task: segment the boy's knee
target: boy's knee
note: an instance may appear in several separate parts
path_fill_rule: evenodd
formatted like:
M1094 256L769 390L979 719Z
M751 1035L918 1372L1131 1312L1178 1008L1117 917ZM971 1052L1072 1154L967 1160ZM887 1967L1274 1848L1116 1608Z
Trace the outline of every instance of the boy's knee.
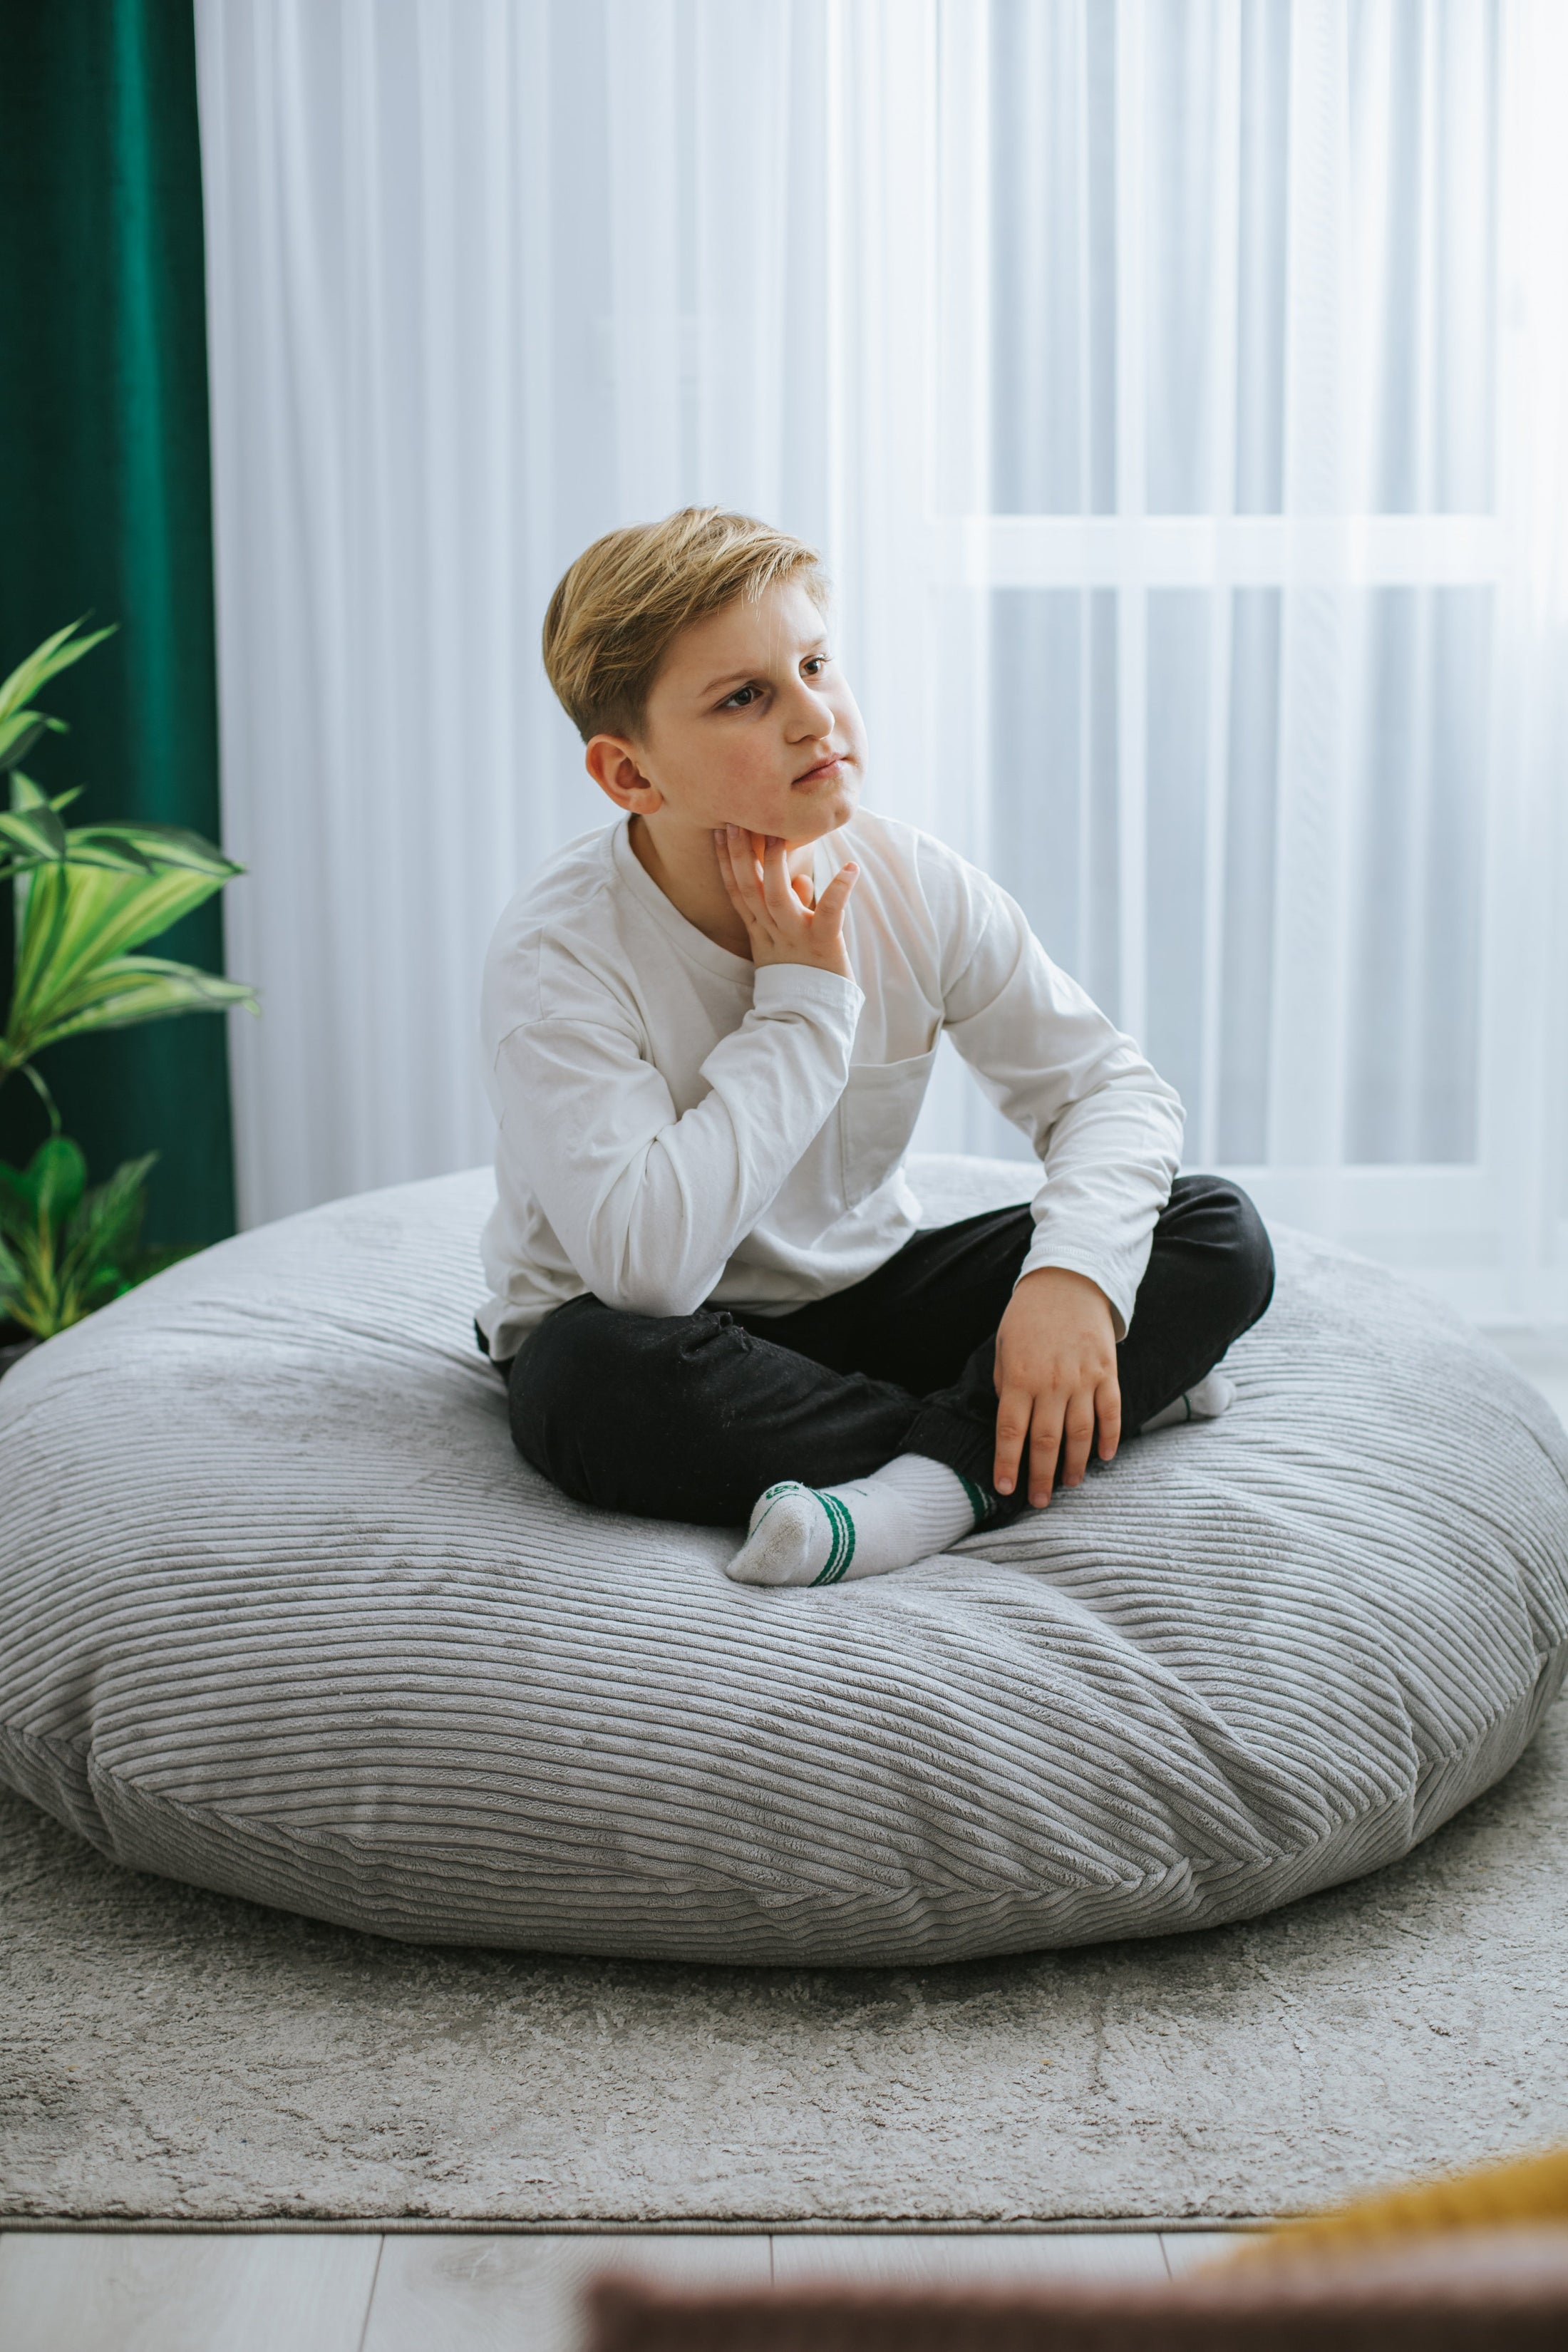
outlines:
M573 1414L591 1400L612 1402L623 1377L622 1365L635 1335L631 1327L648 1318L621 1316L587 1293L550 1312L527 1339L511 1363L508 1391L515 1421L520 1411L531 1415L548 1405L559 1413Z
M1178 1178L1170 1198L1171 1238L1194 1250L1203 1267L1202 1283L1205 1307L1232 1337L1237 1337L1261 1317L1271 1301L1275 1275L1274 1256L1268 1231L1255 1203L1241 1187L1230 1181L1205 1173Z
M508 1382L509 1422L513 1443L524 1458L574 1500L592 1501L590 1433L604 1417L616 1418L621 1386L621 1319L591 1295L584 1295L552 1311L525 1341L511 1363Z
M1254 1202L1239 1186L1226 1181L1220 1188L1226 1222L1224 1281L1237 1335L1258 1320L1271 1302L1275 1282L1274 1253L1266 1225Z
M611 1308L589 1293L552 1311L528 1339L512 1362L508 1383L509 1419L513 1441L521 1454L565 1491L583 1500L596 1500L589 1465L600 1433L621 1444L628 1428L645 1433L677 1406L691 1368L731 1327L730 1318L700 1312L696 1316L662 1318Z

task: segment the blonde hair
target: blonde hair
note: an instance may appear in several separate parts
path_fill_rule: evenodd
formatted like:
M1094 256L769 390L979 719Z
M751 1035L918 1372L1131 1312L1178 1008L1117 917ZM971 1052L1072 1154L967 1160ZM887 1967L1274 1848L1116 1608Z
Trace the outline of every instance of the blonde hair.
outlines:
M680 628L743 597L755 601L775 583L797 579L821 612L827 610L828 583L816 552L807 543L751 517L713 508L688 507L653 523L626 526L598 538L569 566L552 596L542 631L543 661L552 687L584 741L599 732L635 737L644 724L647 698L665 654Z

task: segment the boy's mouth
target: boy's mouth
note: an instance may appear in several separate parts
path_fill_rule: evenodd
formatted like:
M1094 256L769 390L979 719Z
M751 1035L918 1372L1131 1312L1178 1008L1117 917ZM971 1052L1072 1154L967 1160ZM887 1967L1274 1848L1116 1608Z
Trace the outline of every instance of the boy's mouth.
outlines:
M837 775L848 766L848 754L833 754L792 780L795 784L822 780Z

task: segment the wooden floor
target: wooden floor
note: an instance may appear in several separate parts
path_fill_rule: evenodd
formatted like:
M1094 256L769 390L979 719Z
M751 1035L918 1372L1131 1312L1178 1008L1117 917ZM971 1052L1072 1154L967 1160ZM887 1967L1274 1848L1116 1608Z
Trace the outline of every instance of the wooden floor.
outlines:
M584 2280L615 2265L698 2284L766 2285L831 2275L859 2281L1029 2283L1047 2280L1155 2282L1237 2244L1237 2237L1206 2233L736 2235L153 2234L12 2231L0 2237L0 2344L6 2352L568 2352L579 2340L576 2305Z

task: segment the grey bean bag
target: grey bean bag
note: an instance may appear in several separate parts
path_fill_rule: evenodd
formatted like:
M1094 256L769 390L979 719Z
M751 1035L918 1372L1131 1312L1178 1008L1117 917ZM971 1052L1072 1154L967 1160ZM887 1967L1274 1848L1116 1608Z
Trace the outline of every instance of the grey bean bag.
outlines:
M0 1775L118 1862L399 1937L734 1962L908 1963L1194 1927L1257 1913L1398 1858L1510 1767L1563 1678L1568 1627L1568 1440L1538 1393L1468 1328L1393 1274L1298 1233L1279 1231L1276 1303L1226 1360L1239 1393L1228 1416L1134 1439L1047 1509L900 1574L824 1591L771 1592L731 1584L720 1565L740 1535L599 1514L561 1497L512 1451L500 1385L469 1331L489 1177L481 1171L343 1201L221 1244L32 1354L0 1383ZM1029 1193L1027 1167L927 1159L910 1169L931 1223Z

